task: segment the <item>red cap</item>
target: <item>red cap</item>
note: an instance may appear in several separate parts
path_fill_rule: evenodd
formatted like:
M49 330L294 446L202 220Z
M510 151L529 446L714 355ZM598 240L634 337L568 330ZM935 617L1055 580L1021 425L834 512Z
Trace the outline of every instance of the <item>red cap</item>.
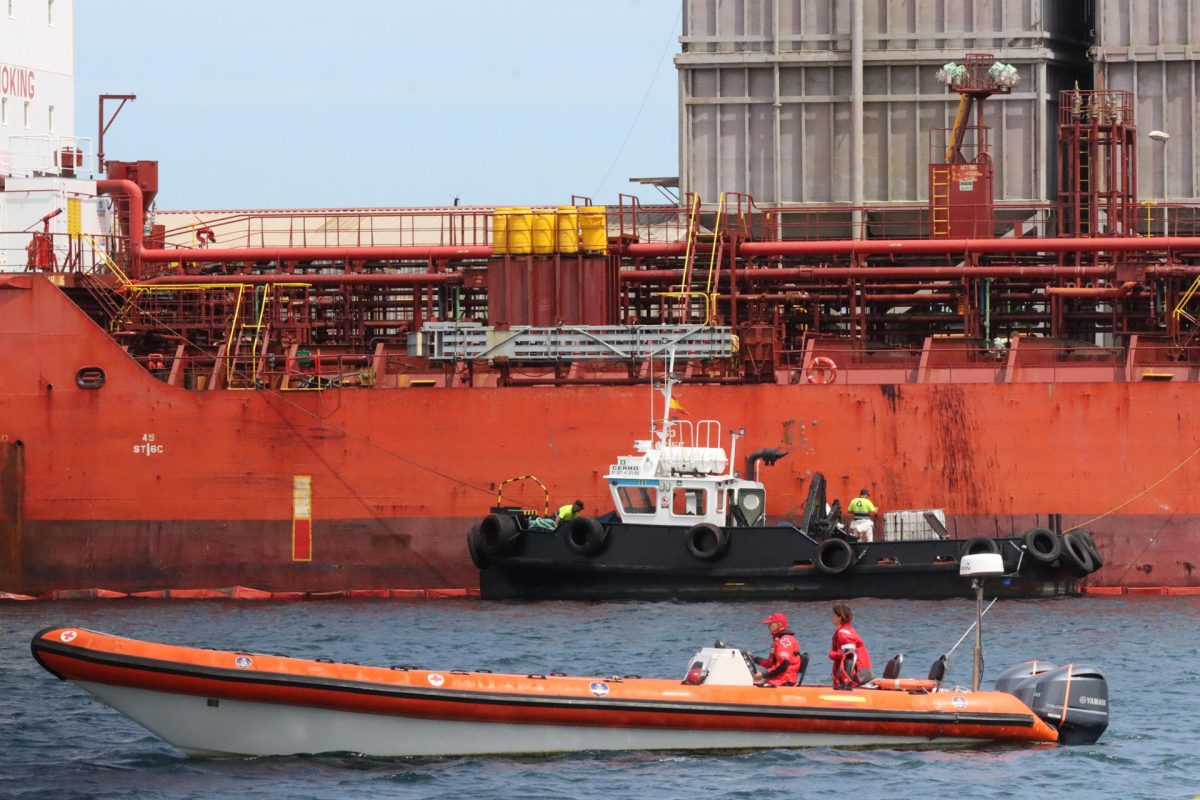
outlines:
M778 623L785 627L789 624L787 618L783 613L774 613L762 621L762 624Z

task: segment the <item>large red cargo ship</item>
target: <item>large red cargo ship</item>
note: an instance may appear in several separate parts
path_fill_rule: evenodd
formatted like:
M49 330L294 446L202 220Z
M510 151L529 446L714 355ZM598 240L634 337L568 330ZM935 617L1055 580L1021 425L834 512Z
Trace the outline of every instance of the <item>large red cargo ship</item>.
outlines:
M511 476L538 475L556 497L602 508L608 493L601 474L618 444L643 433L655 361L672 348L680 365L676 396L691 414L746 428L748 447L778 447L794 454L762 477L775 499L800 508L813 470L827 475L830 494L847 500L865 485L883 509L945 508L946 526L959 539L1040 525L1060 513L1064 528L1087 524L1107 564L1088 581L1105 586L1195 586L1200 540L1200 352L1194 337L1200 245L1189 216L1143 217L1133 192L1132 101L1125 92L1065 92L1060 122L1060 202L1047 208L992 205L985 140L970 151L965 117L946 134L945 162L930 165L930 205L857 210L860 228L845 228L846 209L759 208L744 194L651 209L626 198L614 206L295 212L145 213L158 186L154 162L112 162L93 194L113 198L113 235L103 242L72 231L54 242L55 259L31 242L27 272L0 277L0 589L29 594L97 586L119 591L247 585L272 592L477 585L464 534Z

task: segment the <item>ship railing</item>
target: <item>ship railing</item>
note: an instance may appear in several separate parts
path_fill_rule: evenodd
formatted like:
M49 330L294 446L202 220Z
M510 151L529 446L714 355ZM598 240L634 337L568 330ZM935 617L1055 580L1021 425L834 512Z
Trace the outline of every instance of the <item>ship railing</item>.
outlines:
M1102 346L1036 337L1022 336L995 340L991 346L979 346L931 336L922 349L856 348L853 343L830 339L813 339L802 348L778 351L777 379L794 384L983 383L1042 383L1200 380L1200 346L1188 348L1169 342L1143 342L1132 336L1129 346ZM835 369L813 369L814 360L822 357L832 362Z
M159 212L157 219L166 226L164 237L166 247L190 250L210 248L301 247L468 246L491 245L493 208L452 206L407 209L306 209L220 213L201 211L181 211Z
M646 206L630 197L608 211L610 231L624 239L647 243L686 242L693 227L702 232L724 231L745 240L834 241L857 239L928 239L933 233L932 214L928 203L887 203L857 206L841 204L758 205L748 194L725 193L727 209L720 209L720 199L699 203L698 224L691 220L692 209L699 199L694 193L687 193L681 206ZM977 215L983 222L978 236L984 238L1051 236L1057 233L1057 208L1055 204L1009 201L992 203ZM1141 212L1141 225L1153 231L1162 231L1163 203L1150 207L1151 223L1147 226L1145 208ZM1173 205L1169 216L1182 218L1189 212Z
M762 237L770 240L809 241L863 239L928 239L933 234L933 222L929 204L894 203L883 205L849 206L841 205L770 206L762 208ZM991 222L990 229L985 223L981 236L999 237L1052 236L1056 230L1056 207L1050 204L1009 202L993 204L989 210Z
M721 448L721 424L718 420L708 419L703 419L695 421L684 419L673 418L664 443L668 450L674 449L677 455L685 450L701 449L708 450Z
M637 196L623 194L619 195L618 204L607 209L609 232L624 241L635 241L645 243L663 243L684 242L688 239L690 205L693 199L690 192L686 199L689 205L685 207L661 204L643 204Z
M0 272L86 273L99 275L109 271L107 254L114 251L115 237L85 234L79 236L63 233L42 234L40 230L27 229L8 231L0 230ZM37 259L30 249L35 235L48 239L53 257L43 262Z
M50 134L16 135L9 137L9 165L0 162L0 172L6 165L8 174L14 177L51 176L74 177L95 174L95 162L91 138Z
M1137 235L1148 238L1169 236L1178 237L1193 237L1200 234L1200 209L1196 205L1158 200L1142 200L1135 215L1135 228Z

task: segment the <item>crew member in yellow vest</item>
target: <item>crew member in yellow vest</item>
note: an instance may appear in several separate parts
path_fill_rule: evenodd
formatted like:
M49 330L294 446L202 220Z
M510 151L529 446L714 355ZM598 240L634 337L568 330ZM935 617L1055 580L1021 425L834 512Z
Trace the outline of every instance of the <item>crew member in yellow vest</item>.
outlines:
M584 508L584 503L578 499L572 504L567 504L560 507L557 513L557 524L560 525L571 520L575 519Z
M853 516L850 527L852 533L858 536L861 541L872 542L874 525L871 515L879 510L869 498L869 491L864 487L858 496L849 503L848 510Z

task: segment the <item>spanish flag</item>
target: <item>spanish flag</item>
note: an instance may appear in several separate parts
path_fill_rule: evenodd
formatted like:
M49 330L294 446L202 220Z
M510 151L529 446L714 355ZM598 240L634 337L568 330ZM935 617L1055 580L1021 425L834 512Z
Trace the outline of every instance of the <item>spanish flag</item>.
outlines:
M687 416L688 414L675 396L672 396L669 402L669 406L670 416L681 415Z

